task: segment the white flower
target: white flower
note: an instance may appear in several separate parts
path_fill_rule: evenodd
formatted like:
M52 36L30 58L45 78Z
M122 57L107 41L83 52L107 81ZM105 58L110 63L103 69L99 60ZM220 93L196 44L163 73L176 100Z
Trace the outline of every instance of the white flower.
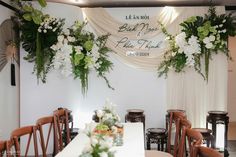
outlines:
M97 117L101 118L104 114L105 113L101 110L97 110L96 113Z
M101 152L103 153L99 153L100 157L108 157L108 153L106 152Z
M68 36L67 38L69 42L74 42L75 41L75 37Z
M116 126L112 126L111 129L113 134L116 134L118 130Z
M89 144L85 146L83 150L83 153L87 153L92 151L92 148L90 144Z
M47 33L47 30L45 29L42 31L45 33Z
M40 33L43 31L39 28L38 31Z
M221 31L224 33L226 33L226 29L225 29Z
M60 42L62 42L64 40L64 36L63 35L59 35L61 36L58 36L57 40Z
M185 32L183 32L179 34L175 37L175 41L178 47L179 46L181 48L185 47L185 46L187 43L185 37L186 39L186 35Z
M207 44L211 42L210 41L209 37L205 37L203 40L203 43Z
M223 24L220 24L219 27L223 27Z
M65 35L68 36L70 35L70 33L69 29L66 29L64 32Z
M110 136L106 136L102 138L104 138L104 139L100 141L100 144L102 148L111 148L113 145L113 138L109 137Z
M55 32L57 29L58 28L55 28L51 31Z
M93 135L90 139L91 145L96 146L94 145L98 144L98 139L95 137Z
M226 21L226 19L225 19L221 22L225 23Z
M206 46L207 49L211 49L213 46L213 44L211 43L207 43Z
M50 48L55 51L58 50L56 45L52 45Z
M210 34L209 39L211 42L214 41L215 41L215 36L211 35Z

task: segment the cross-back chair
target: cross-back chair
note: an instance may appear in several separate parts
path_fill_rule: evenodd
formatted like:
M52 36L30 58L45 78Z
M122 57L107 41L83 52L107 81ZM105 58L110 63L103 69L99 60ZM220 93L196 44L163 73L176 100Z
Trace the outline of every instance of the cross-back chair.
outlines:
M56 133L56 137L58 140L58 146L60 152L64 147L66 145L70 142L71 138L70 138L69 121L69 116L68 118L69 113L68 109L64 108L59 108L61 109L56 110L53 112L54 118L55 123L57 131ZM63 142L63 131L66 135L66 142L64 145Z
M203 140L203 138L200 132L193 129L187 127L183 127L181 138L180 151L179 149L178 157L184 157L184 153L186 148L186 138L187 138L189 150L190 157L193 157L194 147L198 145L201 145Z
M211 148L200 146L195 146L194 149L193 157L222 157L224 156L215 150Z
M43 117L37 120L36 124L39 132L40 137L40 141L43 155L43 157L47 157L50 153L51 154L54 156L59 152L59 147L58 149L59 144L58 143L57 132L57 127L55 123L55 120L53 116L49 116L47 117ZM48 150L49 141L53 136L53 152L49 153ZM48 130L44 130L46 129L47 126L48 128ZM46 139L45 137L46 134Z
M24 127L23 127L16 129L11 133L11 137L12 145L13 146L15 147L15 156L18 157L22 157L23 152L20 146L20 141L21 137L27 136L28 134L28 138L26 148L24 155L24 157L27 157L32 137L33 137L34 152L34 156L37 157L38 157L38 153L37 138L36 133L37 127L35 126L26 126Z
M177 156L177 150L179 146L178 146L179 144L181 131L180 128L180 120L183 119L187 119L186 114L183 112L179 111L175 111L173 112L168 113L170 114L169 126L168 131L167 148L167 152L170 153L171 153L171 136L173 124L174 123L176 128L175 131L174 150L173 155L175 157Z

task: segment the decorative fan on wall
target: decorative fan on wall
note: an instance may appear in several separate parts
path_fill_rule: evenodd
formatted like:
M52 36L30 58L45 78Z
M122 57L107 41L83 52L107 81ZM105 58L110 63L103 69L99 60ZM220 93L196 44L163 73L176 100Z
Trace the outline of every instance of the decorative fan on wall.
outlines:
M14 26L15 26L13 21L10 19L8 19L1 23L0 28L0 73L9 61L10 63L11 61L11 85L14 86L15 86L15 64L16 62L19 66L19 52L17 44L16 44L18 40L18 33L15 31Z

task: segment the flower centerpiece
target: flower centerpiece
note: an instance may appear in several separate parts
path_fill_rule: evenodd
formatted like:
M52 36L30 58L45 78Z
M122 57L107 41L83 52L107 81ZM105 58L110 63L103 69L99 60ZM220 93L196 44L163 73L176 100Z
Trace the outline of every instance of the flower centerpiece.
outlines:
M98 116L99 122L99 123L103 124L107 126L108 126L108 128L112 130L113 126L119 125L120 121L120 117L119 116L116 112L115 109L115 105L107 99L104 106L102 110L97 110L96 113L97 118Z
M94 133L89 125L85 132L89 138L90 139L89 143L83 150L81 155L78 156L81 157L114 157L116 152L112 151L113 141L112 137L107 136L103 134L94 134Z
M87 91L88 87L88 75L92 67L96 71L98 76L104 78L109 88L113 89L110 85L108 80L105 75L105 74L111 70L113 65L111 61L109 61L108 56L109 49L105 46L107 39L109 35L104 35L96 38L94 34L90 32L85 29L86 24L85 22L81 23L80 21L76 21L74 25L71 28L67 29L58 36L56 44L51 46L51 49L54 51L55 55L53 59L53 64L54 68L60 70L62 75L67 76L73 74L75 78L79 78L81 83L82 91L83 95Z
M183 72L185 67L194 67L196 71L202 75L204 79L208 80L209 66L209 61L213 53L223 53L230 58L228 51L227 42L229 36L236 36L236 27L234 23L234 19L231 14L227 15L226 14L218 15L216 13L215 7L209 7L209 13L205 15L205 17L198 16L194 16L189 18L185 21L180 24L182 28L181 33L175 36L169 34L164 26L159 22L161 26L163 32L167 37L169 44L170 48L164 55L164 59L158 68L159 76L166 75L170 69L174 69L175 72ZM202 68L201 62L203 62L205 68L203 72Z
M46 81L46 75L49 71L52 60L54 54L50 47L57 42L57 36L61 33L64 23L64 19L58 19L51 16L47 14L43 14L42 11L34 8L31 3L17 3L20 11L17 15L19 19L19 28L21 32L21 36L22 46L24 50L28 53L24 59L30 62L35 62L34 71L36 74L38 81L40 78L44 84ZM42 0L39 1L42 6L46 6L46 2Z

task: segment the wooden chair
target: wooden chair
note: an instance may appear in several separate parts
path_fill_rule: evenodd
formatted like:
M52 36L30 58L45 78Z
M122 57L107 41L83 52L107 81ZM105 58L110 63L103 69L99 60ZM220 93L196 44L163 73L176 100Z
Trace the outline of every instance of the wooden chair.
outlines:
M174 145L174 149L173 156L176 157L177 155L177 151L180 139L181 130L180 129L180 121L181 119L185 119L187 118L185 113L183 112L177 111L172 112L168 113L170 114L170 118L168 131L167 148L167 152L170 153L171 153L171 134L173 122L174 122L176 129L175 136Z
M51 133L52 133L53 139L53 150L52 155L55 156L59 151L58 145L59 146L58 142L58 138L56 137L57 133L57 129L54 118L53 116L47 116L49 117L44 117L37 120L36 124L40 135L41 148L42 148L43 157L47 157L50 153L47 153L49 141L51 137ZM45 142L44 132L45 133L44 127L45 129L48 125L48 130L46 134L47 134L46 143Z
M193 157L223 157L223 155L222 155L218 152L215 150L211 148L200 146L195 146L194 149Z
M7 147L7 142L5 141L0 141L0 157L3 157L6 152L7 155L7 148L6 145Z
M28 155L29 148L31 141L33 135L34 149L34 156L37 157L38 157L38 151L37 140L36 131L37 127L35 126L25 126L27 127L22 127L14 130L11 134L11 139L13 143L12 145L15 147L16 155L16 157L21 157L21 155L23 152L21 151L20 142L21 137L29 135L28 136L28 140L25 152L25 155L23 156L27 157Z
M190 157L193 157L194 147L194 146L201 145L202 143L203 138L200 132L190 128L184 127L183 128L181 138L180 151L179 149L178 157L184 157L185 148L186 142L186 136L187 138L187 139L189 147Z
M58 146L60 152L64 147L65 146L70 142L70 133L69 128L68 113L69 111L65 108L61 108L53 112L55 124L57 129L56 136L56 137L58 140ZM66 142L64 145L63 142L63 131L66 135Z

